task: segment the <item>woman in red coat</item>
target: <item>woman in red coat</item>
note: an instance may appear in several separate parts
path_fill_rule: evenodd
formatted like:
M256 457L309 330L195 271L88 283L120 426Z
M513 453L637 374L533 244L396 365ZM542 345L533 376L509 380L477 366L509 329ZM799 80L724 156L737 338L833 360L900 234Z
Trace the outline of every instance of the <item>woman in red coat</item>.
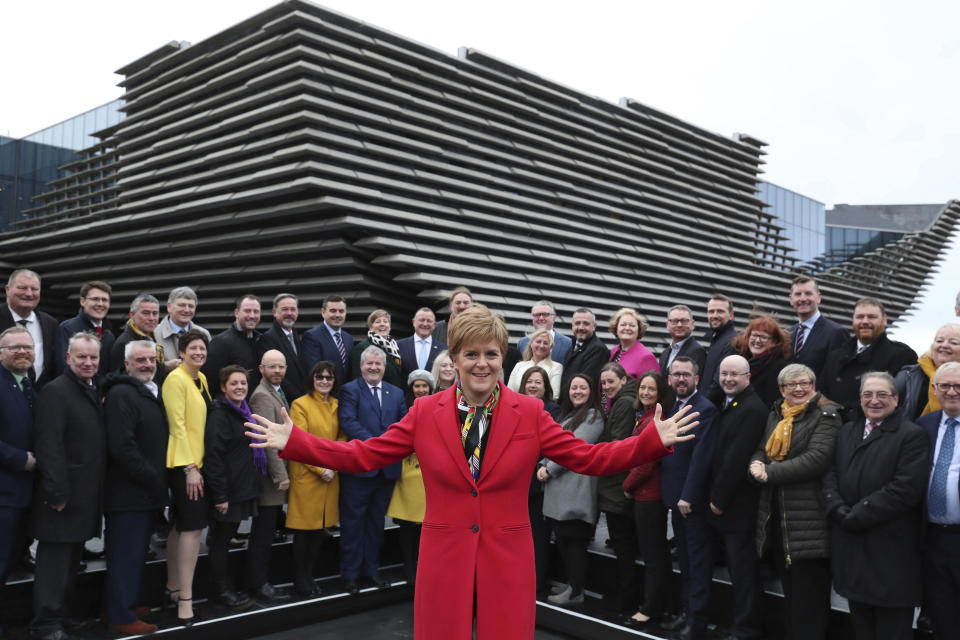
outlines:
M480 640L525 640L533 638L535 621L535 576L527 497L529 479L540 457L546 456L574 472L598 475L616 473L669 454L673 443L694 437L685 434L696 425L694 413L661 420L657 412L656 428L619 442L589 445L555 423L535 398L516 394L497 382L509 338L504 322L480 304L460 313L449 329L448 342L460 384L441 393L418 399L403 420L391 426L383 435L364 441L336 442L314 438L287 421L280 425L255 416L262 426L250 424L251 436L263 441L256 445L282 449L281 457L351 472L373 470L401 460L415 451L420 462L426 493L426 511L422 532L415 601L415 633L418 640L466 640L471 638L474 613Z

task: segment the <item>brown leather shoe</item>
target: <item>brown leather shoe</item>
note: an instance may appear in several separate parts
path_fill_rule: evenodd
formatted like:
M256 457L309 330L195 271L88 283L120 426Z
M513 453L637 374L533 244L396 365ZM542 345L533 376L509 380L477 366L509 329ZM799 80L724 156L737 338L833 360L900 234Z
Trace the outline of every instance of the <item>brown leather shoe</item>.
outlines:
M139 635L148 634L157 631L157 625L151 624L138 619L130 623L124 624L109 624L108 627L111 631L115 631L127 635Z
M145 618L151 614L152 612L151 608L146 606L139 606L135 608L135 614L137 618L141 619Z

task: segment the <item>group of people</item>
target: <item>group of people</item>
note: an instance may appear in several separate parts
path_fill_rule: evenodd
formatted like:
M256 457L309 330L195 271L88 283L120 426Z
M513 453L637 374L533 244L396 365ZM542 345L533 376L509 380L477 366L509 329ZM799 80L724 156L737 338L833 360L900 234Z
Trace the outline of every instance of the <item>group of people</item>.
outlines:
M586 307L573 311L570 337L555 329L556 309L546 299L531 305L532 332L512 347L500 333L487 335L500 353L489 397L460 401L468 377L491 383L475 364L494 355L466 350L487 325L504 326L462 286L451 290L448 321L424 306L415 313L409 338L394 339L390 313L379 308L368 315L366 336L353 337L344 328L348 300L334 294L323 300L321 324L303 332L298 326L298 297L287 292L274 296L270 329L260 332L260 298L247 294L236 300L233 325L215 337L193 321L199 298L188 286L171 290L162 319L157 297L138 295L118 336L105 325L113 289L101 280L82 285L79 315L61 323L39 310L40 275L22 268L11 273L0 315L0 580L4 581L30 535L38 541L31 637L62 640L71 636L66 604L85 540L103 533L107 560L107 622L112 630L136 634L154 631L138 602L140 578L157 513L170 507L166 594L181 624L192 625L194 573L205 528L212 579L212 600L233 609L292 597L268 581L269 549L285 508L285 527L293 532L294 590L303 597L319 594L315 572L326 528L340 524L340 571L351 594L364 582L387 587L378 570L385 515L398 522L406 581L420 585L430 567L417 566L420 543L440 534L429 513L418 446L396 447L381 466L299 459L286 449L252 447L251 423L291 424L325 442L381 442L393 424L413 421L420 397L454 395L462 413L465 473L475 466L473 497L478 497L486 428L501 388L535 398L566 433L563 447L540 439L541 458L530 470L527 525L536 558L535 583L544 590L548 541L554 536L567 580L548 596L557 605L583 602L588 543L603 512L617 561L617 589L609 596L615 609L635 611L627 624L659 624L691 639L705 634L715 552L724 549L735 592L733 638L761 637L759 560L769 555L783 583L787 606L784 623L794 638L825 637L831 582L849 601L857 638L903 638L922 599L939 639L956 632L960 503L953 431L960 416L960 324L945 324L922 356L886 336L883 303L873 298L860 299L852 313L852 332L822 315L817 281L800 276L789 291L798 322L785 328L772 316L755 315L742 332L735 329L733 303L720 293L707 301L704 343L697 342L692 309L681 304L670 308L664 321L671 340L657 357L642 341L649 321L634 308L614 311L608 327L618 343L610 350L596 334L596 316ZM663 450L612 476L569 456L570 437L589 444L631 442L663 430ZM241 590L236 587L227 562L230 541L246 519L252 519ZM680 603L673 603L666 518L671 518L681 575ZM695 438L676 435L688 412L699 414ZM470 422L482 424L472 458L468 446ZM643 589L634 584L638 552L645 562Z

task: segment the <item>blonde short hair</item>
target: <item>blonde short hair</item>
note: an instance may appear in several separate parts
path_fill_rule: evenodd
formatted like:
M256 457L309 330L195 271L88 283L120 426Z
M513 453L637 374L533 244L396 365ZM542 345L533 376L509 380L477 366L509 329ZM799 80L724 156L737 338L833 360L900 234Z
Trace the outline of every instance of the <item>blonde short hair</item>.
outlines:
M638 323L638 340L643 338L648 328L648 324L646 318L636 310L631 308L621 308L614 313L610 320L609 327L610 332L616 337L619 323L621 319L624 315L632 315Z
M451 358L455 358L466 344L496 342L502 355L506 355L509 335L503 319L493 313L485 306L481 304L476 304L458 314L448 327L448 345Z

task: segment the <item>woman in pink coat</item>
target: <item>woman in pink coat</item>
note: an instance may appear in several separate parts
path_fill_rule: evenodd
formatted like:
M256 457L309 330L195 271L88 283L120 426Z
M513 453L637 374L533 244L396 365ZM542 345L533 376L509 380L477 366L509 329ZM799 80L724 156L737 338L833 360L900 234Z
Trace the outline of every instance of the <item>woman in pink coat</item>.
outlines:
M612 315L609 325L610 332L618 339L619 345L611 351L609 361L619 363L630 379L638 379L644 373L651 370L660 371L658 360L651 351L640 342L648 327L646 320L638 311L630 308L621 308ZM608 412L610 399L605 396L601 390L601 404Z
M415 634L418 640L470 640L475 615L479 640L528 640L533 638L535 619L535 576L527 497L529 478L542 455L576 472L596 475L611 474L670 454L673 443L691 438L695 415L682 412L668 420L655 419L656 428L619 442L589 445L551 420L537 399L514 393L497 381L509 338L503 321L479 304L459 314L448 333L450 352L459 373L459 385L440 393L418 399L402 421L393 425L381 436L363 441L336 442L311 437L287 420L282 426L255 416L262 426L249 424L251 437L264 441L256 445L281 449L281 457L353 472L377 469L417 452L426 490L426 511L423 524L415 599Z

